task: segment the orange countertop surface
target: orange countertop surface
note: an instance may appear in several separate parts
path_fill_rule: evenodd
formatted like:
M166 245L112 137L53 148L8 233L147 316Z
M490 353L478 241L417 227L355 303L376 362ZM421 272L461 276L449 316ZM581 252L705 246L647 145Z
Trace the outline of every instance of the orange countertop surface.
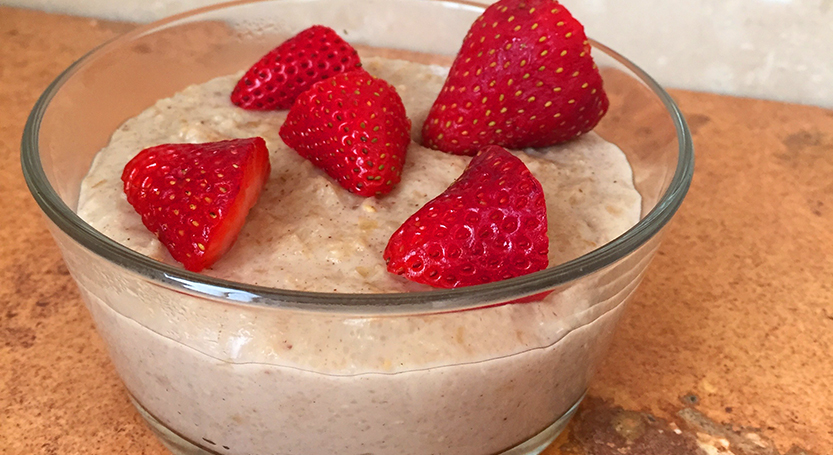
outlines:
M824 455L833 453L833 141L833 111L806 106L671 90L691 125L696 151L696 171L689 195L667 231L664 242L619 327L614 344L571 427L543 454L646 454ZM26 117L39 95L64 68L98 44L134 27L124 24L0 7L0 192L4 209L0 229L0 454L167 454L134 410L33 199L28 193L20 170L19 145Z

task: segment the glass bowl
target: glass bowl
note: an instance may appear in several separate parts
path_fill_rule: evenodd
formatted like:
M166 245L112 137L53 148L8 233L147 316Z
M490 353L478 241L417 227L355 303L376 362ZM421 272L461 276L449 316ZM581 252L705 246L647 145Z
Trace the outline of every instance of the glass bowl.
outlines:
M393 0L268 0L216 5L143 26L95 50L71 66L50 85L34 107L24 133L21 158L24 174L135 406L167 447L179 454L523 454L539 453L559 434L575 410L613 334L615 326L659 244L663 229L683 200L693 174L693 152L690 134L675 103L650 77L626 59L598 43L592 43L612 106L595 132L622 149L632 165L635 185L642 198L641 220L621 236L574 260L522 277L470 288L394 294L347 294L302 292L253 286L199 275L140 255L108 239L76 215L80 184L94 157L121 123L187 86L244 69L279 42L311 25L331 26L365 54L395 52L406 59L450 62L483 6L463 1ZM543 302L500 304L553 290Z

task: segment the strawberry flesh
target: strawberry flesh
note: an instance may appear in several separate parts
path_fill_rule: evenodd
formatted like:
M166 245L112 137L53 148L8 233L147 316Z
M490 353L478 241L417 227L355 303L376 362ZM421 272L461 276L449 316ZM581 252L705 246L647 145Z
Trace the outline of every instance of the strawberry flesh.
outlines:
M343 187L356 194L367 197L388 194L400 180L410 138L411 123L406 115L404 106L394 87L383 80L372 76L361 68L317 83L309 90L298 97L279 133L284 142L333 178Z
M122 177L127 200L141 216L144 225L155 234L176 260L183 264L186 269L197 272L211 266L232 246L244 224L247 214L258 198L270 172L268 151L262 137L197 144L164 144L144 149L125 166Z
M609 104L598 69L590 55L591 49L582 25L560 4L552 0L502 0L487 8L471 27L451 68L448 77L423 126L423 140L426 146L454 154L473 155L485 145L494 144L513 149L547 146L570 140L593 129L607 111Z
M544 195L541 185L519 159L501 147L489 146L472 159L465 171L451 186L412 215L391 237L384 253L388 271L413 281L441 288L452 288L482 284L514 277L545 269L548 264L549 241L547 235L547 216Z
M247 71L237 84L231 95L232 103L245 109L254 110L277 110L290 108L297 96L307 90L316 82L361 67L360 59L356 50L346 42L331 28L315 25L301 32L283 43L265 55Z

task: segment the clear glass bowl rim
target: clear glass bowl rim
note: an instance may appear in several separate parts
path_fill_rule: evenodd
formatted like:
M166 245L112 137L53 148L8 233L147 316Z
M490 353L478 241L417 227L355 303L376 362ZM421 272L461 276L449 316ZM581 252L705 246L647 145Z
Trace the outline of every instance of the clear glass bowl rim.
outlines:
M694 153L691 133L681 112L671 96L649 75L629 60L606 46L591 39L591 47L606 54L634 73L663 103L675 127L679 149L677 165L671 183L654 208L639 222L617 238L586 254L570 261L541 271L503 281L456 289L401 293L359 294L311 292L278 289L218 279L165 264L135 252L98 232L74 213L63 201L49 182L41 164L38 145L41 122L53 97L76 72L95 60L97 56L147 34L167 28L181 21L189 21L202 14L222 9L257 3L280 3L281 0L246 0L222 3L193 10L140 26L95 48L69 66L47 88L35 104L27 120L21 142L21 163L24 176L30 191L45 215L68 236L87 249L113 263L165 287L201 297L236 304L330 312L371 313L431 313L476 308L536 294L591 274L613 264L634 251L658 233L677 211L689 189L694 169ZM486 5L464 0L423 0L458 8L485 9Z

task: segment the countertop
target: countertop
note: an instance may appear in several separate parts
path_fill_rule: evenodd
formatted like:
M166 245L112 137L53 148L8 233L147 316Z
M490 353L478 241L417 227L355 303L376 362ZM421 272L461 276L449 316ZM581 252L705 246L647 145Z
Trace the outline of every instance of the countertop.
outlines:
M833 454L833 234L833 111L814 107L672 90L694 133L697 161L693 185L616 334L616 340L575 420L545 454L667 454L732 453L736 455ZM0 188L4 212L0 226L0 450L8 454L166 454L133 409L20 173L19 145L25 120L37 97L65 67L98 44L133 26L0 7Z

